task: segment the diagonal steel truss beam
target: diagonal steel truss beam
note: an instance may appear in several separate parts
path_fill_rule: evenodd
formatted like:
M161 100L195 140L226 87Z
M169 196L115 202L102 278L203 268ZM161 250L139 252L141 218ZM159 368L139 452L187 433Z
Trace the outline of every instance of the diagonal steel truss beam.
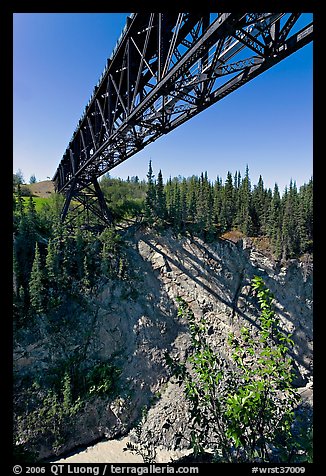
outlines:
M105 200L105 198L96 178L95 176L90 184L86 184L81 188L75 187L71 187L66 197L65 203L61 215L62 222L66 217L70 208L71 214L73 219L83 213L87 223L90 224L90 220L89 211L98 218L102 224L107 226L111 224L113 220L112 214L109 209Z

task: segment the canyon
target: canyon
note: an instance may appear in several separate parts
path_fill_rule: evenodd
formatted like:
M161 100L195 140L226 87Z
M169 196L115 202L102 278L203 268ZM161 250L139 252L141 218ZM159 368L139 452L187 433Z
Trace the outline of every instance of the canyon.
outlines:
M249 237L234 240L220 239L208 244L198 237L174 235L172 231L156 232L147 228L130 228L124 233L125 253L132 271L131 278L124 281L112 280L99 287L89 298L90 312L72 316L66 316L60 326L49 325L46 315L26 328L20 329L14 334L14 372L17 389L22 392L25 386L39 375L51 373L60 362L77 361L88 367L100 362L112 361L120 369L118 394L111 399L96 396L85 403L55 455L44 434L36 444L37 458L43 460L60 456L103 439L118 439L132 433L132 429L139 421L143 408L147 408L147 415L143 425L143 432L151 437L152 444L167 451L187 450L189 446L189 412L182 389L174 382L165 357L166 353L183 361L192 347L187 322L177 316L177 297L182 297L197 318L204 317L208 327L209 338L213 347L224 349L229 334L247 325L255 332L259 311L250 285L252 277L259 274L274 295L274 306L283 329L292 334L294 345L291 351L295 368L294 384L300 391L308 405L312 407L313 373L313 264L311 255L285 262L275 261L271 255L258 249Z

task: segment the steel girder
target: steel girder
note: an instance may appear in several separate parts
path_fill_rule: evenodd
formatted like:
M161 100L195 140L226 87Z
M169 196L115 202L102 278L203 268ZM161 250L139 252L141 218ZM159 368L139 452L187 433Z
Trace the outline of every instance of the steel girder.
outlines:
M62 213L63 220L68 212L71 200L77 200L88 210L92 210L103 222L110 223L111 217L99 188L97 178L127 159L161 136L167 133L290 55L311 41L313 37L313 23L307 24L293 34L302 13L219 13L202 15L190 13L136 13L127 18L127 23L115 48L74 132L53 179L56 191L65 194L66 200ZM94 197L99 204L95 208ZM92 199L88 200L92 189Z

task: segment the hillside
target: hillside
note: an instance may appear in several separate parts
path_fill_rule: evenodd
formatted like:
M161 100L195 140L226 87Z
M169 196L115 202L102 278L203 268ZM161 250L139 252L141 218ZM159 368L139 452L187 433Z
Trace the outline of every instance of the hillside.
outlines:
M50 180L44 180L46 181L42 181L32 184L27 184L23 186L27 188L31 191L31 192L33 196L43 198L49 198L52 193L54 193L54 185L52 181Z

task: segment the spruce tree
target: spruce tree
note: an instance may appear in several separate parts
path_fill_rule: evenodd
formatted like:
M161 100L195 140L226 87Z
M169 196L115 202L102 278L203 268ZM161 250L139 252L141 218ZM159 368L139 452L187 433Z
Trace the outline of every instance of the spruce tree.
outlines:
M169 223L172 223L173 205L173 189L171 175L168 179L164 189L165 190L166 204L167 217L169 221Z
M155 198L156 204L155 209L157 217L162 221L165 220L166 216L166 200L163 181L163 178L161 170L160 170L157 177L156 190Z
M204 198L205 200L203 187L204 177L203 173L201 173L200 179L199 179L197 187L197 197L196 218L196 223L197 231L200 232L203 230L205 222L205 205Z
M228 172L224 187L222 196L221 219L222 230L227 231L231 229L234 223L235 206L234 199L234 192L233 181L231 172Z
M291 180L290 183L289 190L286 189L284 194L282 198L283 206L282 235L282 257L283 259L295 257L299 252L300 248L299 236L297 226L297 215L298 211L297 192L296 183Z
M300 189L298 196L297 223L297 229L299 238L300 246L300 252L303 253L307 252L312 251L313 228L312 224L313 216L313 206L312 183L312 179L308 184L304 184Z
M245 176L242 181L240 189L240 206L239 215L237 220L240 225L240 229L246 236L250 236L252 232L252 228L251 205L251 184L249 176L249 169L247 165Z
M267 233L270 239L272 244L273 250L277 258L280 258L281 253L282 249L281 244L281 234L282 218L281 214L282 212L281 205L281 201L278 184L276 182L274 186L273 196L270 204L268 218L267 229Z
M18 296L21 279L20 274L20 269L18 259L17 260L15 245L13 248L13 287L14 295L17 296Z
M41 260L38 243L36 243L35 249L35 253L29 284L29 290L30 302L32 307L37 314L41 314L44 310L44 300L45 290L44 285L43 266Z
M304 200L305 220L305 224L307 231L308 241L307 245L308 247L307 251L312 251L313 233L313 179L311 178L307 185L304 188Z
M266 197L263 180L261 174L259 177L258 184L254 188L251 199L251 206L252 228L252 232L254 236L258 236L264 233L265 229L266 215L266 211L265 207Z
M149 163L149 167L147 175L147 190L145 202L145 216L148 222L151 224L154 222L155 216L156 194L156 191L153 172L152 167L152 163L150 159Z
M208 179L207 172L205 172L203 187L203 191L204 191L203 197L205 205L205 230L211 239L212 238L213 228L213 192L211 184L209 180Z
M213 221L218 228L219 230L221 226L221 219L222 199L222 195L223 191L222 180L218 175L217 178L214 184L213 191Z
M28 220L32 222L32 225L35 229L38 225L38 217L37 215L35 203L32 196L30 196L28 201L27 210L27 216Z
M19 214L19 216L21 219L24 215L24 201L22 195L21 188L21 184L19 181L17 184L17 204L15 208L16 208Z
M48 242L46 258L46 262L45 266L48 280L50 285L53 286L60 278L60 254L59 241L54 233L54 235L52 238L50 238Z
M188 216L187 214L188 219L192 225L195 223L195 220L197 212L196 188L196 183L195 178L194 176L189 179L187 194L188 196L187 202L188 204Z
M181 199L180 188L178 180L177 179L174 183L173 198L173 204L172 213L173 225L176 231L180 231L181 229Z
M234 190L233 194L234 200L234 214L233 225L235 228L239 228L240 224L238 221L239 217L240 203L241 198L240 195L241 179L241 175L240 171L236 171L235 175L234 176Z
M15 181L20 184L24 184L24 178L22 170L21 171L20 167L14 175L15 177Z
M45 279L47 294L47 308L50 309L55 304L56 300L56 293L60 284L60 277L61 275L59 271L58 261L58 257L56 251L56 247L54 239L50 238L48 242L46 258L45 263Z
M188 186L187 181L184 177L180 185L180 206L181 224L183 231L185 230L187 222L188 216L188 204L187 204Z
M17 228L15 239L15 245L16 257L19 264L19 268L21 272L21 284L24 288L26 295L28 295L28 290L29 280L34 258L36 238L37 236L37 227L35 221L25 214L20 217Z

